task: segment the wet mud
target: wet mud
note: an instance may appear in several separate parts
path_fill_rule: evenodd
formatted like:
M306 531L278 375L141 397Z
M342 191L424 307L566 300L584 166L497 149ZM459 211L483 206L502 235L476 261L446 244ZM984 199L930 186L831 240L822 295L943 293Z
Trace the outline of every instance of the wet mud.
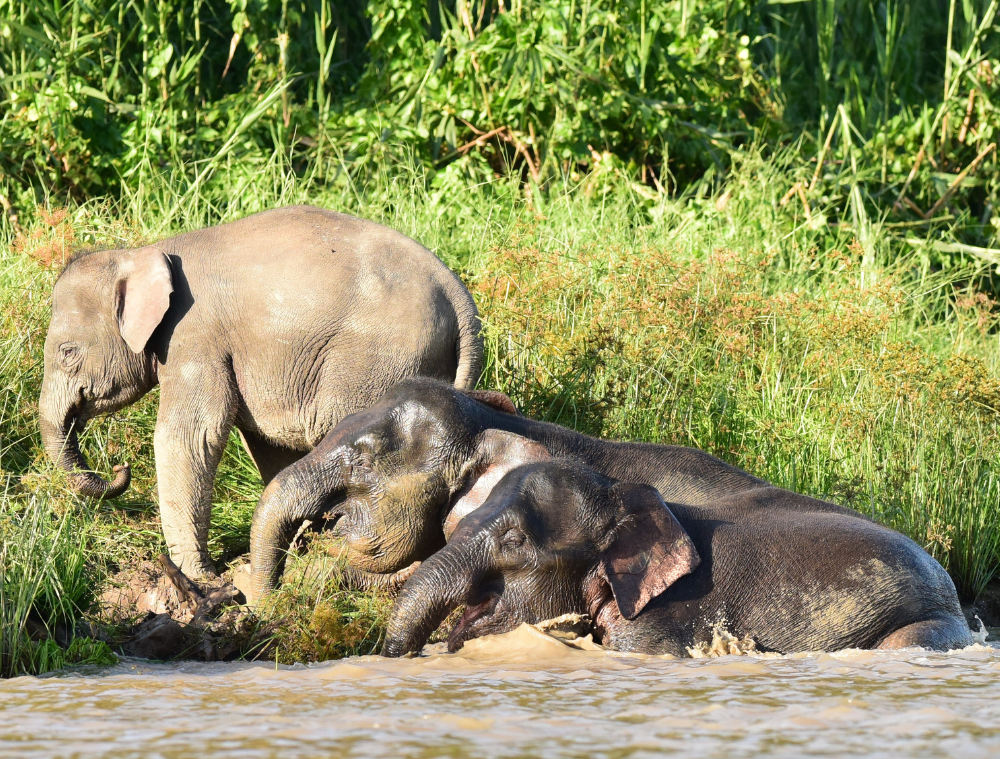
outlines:
M190 659L196 661L223 661L235 658L253 646L255 639L266 639L267 631L260 629L252 612L239 602L246 600L239 586L245 574L240 566L219 578L194 582L180 571L165 554L155 562L143 561L124 569L111 577L98 602L97 624L93 626L124 655L154 660ZM234 573L238 575L236 585L232 582Z

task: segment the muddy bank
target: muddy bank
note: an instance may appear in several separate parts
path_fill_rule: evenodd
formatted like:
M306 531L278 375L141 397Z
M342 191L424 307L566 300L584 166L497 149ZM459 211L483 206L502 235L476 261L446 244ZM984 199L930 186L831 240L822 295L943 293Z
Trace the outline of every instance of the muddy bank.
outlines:
M124 566L105 580L102 591L93 611L95 626L105 631L113 648L121 654L159 660L225 661L239 659L310 663L378 651L393 598L385 588L358 588L337 540L312 540L308 551L290 556L281 588L262 605L248 607L245 599L250 587L248 556L237 557L217 580L191 582L164 556L154 561L142 560Z
M101 638L121 654L155 660L229 661L240 658L316 662L379 649L383 614L358 614L332 603L316 603L318 588L340 588L339 593L360 600L366 593L347 590L350 574L315 561L294 562L286 579L290 588L299 587L301 591L283 595L281 608L258 613L246 606L245 592L250 587L247 561L239 560L220 577L212 582L194 582L182 574L164 555L156 561L141 561L109 577L100 598L95 623L83 626L76 633ZM973 630L981 629L977 617L989 628L1000 628L1000 584L993 584L964 610ZM688 652L694 658L754 652L753 640L738 640L723 630L717 630L712 641ZM446 639L456 617L457 609L431 638L431 643ZM562 638L561 627L571 623L565 618L558 624L544 623L536 627ZM573 635L584 637L589 633L587 621L576 617L571 626ZM382 604L391 604L391 596L383 593Z
M271 632L245 604L245 596L240 588L246 575L241 566L226 572L222 577L209 581L193 581L181 572L165 554L156 561L144 561L126 568L111 576L104 591L100 596L96 627L125 655L157 660L188 659L202 661L227 661L254 653L265 653L266 642Z

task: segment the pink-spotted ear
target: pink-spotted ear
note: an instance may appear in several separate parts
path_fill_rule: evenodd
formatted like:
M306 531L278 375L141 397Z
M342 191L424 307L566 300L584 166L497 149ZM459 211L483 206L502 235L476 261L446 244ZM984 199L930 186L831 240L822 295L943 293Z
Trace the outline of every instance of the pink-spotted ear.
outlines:
M520 416L520 414L513 402L507 395L499 391L487 390L474 390L470 391L465 391L468 396L481 403L497 410L510 414Z
M146 247L130 251L123 255L119 265L120 278L118 286L118 318L121 335L131 350L136 353L142 352L152 334L163 318L170 304L170 295L173 290L171 271L165 254L157 247Z
M479 508L486 500L495 485L511 470L525 464L549 460L553 457L546 447L540 443L503 430L489 429L480 434L476 442L476 451L463 472L465 479L464 485L454 496L450 510L443 524L445 538L449 539L463 517Z
M659 595L680 578L690 573L699 565L701 560L690 537L664 502L656 489L648 485L628 483L617 483L612 488L612 495L619 503L619 515L614 529L615 535L611 544L602 554L602 570L607 579L621 613L627 619L634 619L651 599Z

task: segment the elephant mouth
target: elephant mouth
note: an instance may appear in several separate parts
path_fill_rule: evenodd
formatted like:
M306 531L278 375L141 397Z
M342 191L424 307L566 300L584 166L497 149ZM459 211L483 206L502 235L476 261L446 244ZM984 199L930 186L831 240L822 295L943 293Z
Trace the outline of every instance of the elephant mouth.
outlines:
M500 599L499 594L490 594L482 602L472 605L467 605L460 618L449 635L448 642L448 652L453 653L461 649L466 640L477 637L477 628L483 626L481 621L490 617L495 611Z
M352 510L349 497L330 498L323 507L321 517L316 529L330 533L337 537L347 537L351 529L351 518Z
M343 529L343 519L347 514L342 510L332 509L322 514L322 529L325 531L332 531L336 533L338 528Z

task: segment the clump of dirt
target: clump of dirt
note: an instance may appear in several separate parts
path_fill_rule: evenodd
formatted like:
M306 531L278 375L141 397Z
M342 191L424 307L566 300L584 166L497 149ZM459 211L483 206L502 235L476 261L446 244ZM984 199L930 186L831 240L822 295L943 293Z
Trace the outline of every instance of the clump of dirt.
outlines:
M569 613L551 619L545 620L533 625L536 629L568 646L586 651L603 650L603 646L594 643L594 626L592 618L586 614Z
M533 626L550 636L562 640L571 641L585 637L593 633L593 624L589 615L583 614L569 613L550 619L542 621Z
M143 561L120 571L109 579L109 586L99 598L98 619L115 631L113 637L123 654L156 660L189 659L205 661L227 660L245 654L269 637L251 611L236 604L241 592L224 578L195 582L183 574L165 554L156 562Z
M757 653L756 642L750 637L740 639L727 630L724 621L712 625L712 638L711 642L704 641L697 643L693 646L685 648L691 658L716 658L729 655L745 655Z

